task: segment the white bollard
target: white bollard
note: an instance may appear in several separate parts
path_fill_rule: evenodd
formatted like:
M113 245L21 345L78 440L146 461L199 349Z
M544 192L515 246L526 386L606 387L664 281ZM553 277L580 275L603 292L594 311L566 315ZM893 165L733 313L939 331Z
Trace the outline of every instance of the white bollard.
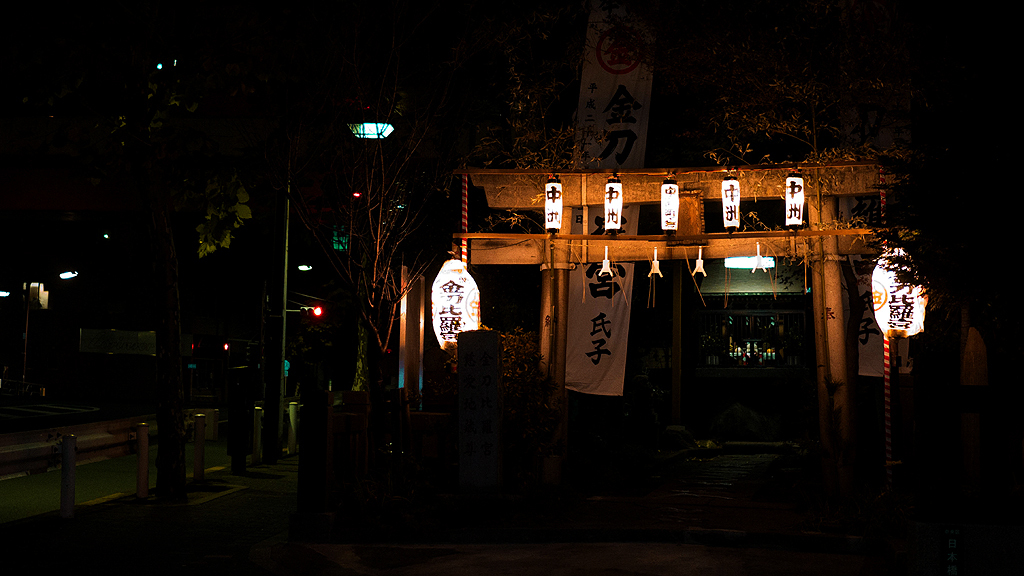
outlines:
M194 450L193 481L200 482L204 480L205 458L204 452L205 448L206 420L205 414L195 414L194 419Z
M148 498L149 482L149 425L146 423L139 423L136 428L137 452L137 487L136 496L141 499Z
M61 480L60 513L61 518L73 518L75 505L75 477L76 457L77 439L74 434L63 435L61 442Z
M253 443L251 461L251 465L257 465L261 463L262 449L262 430L263 408L258 406L254 408L253 417Z
M219 441L219 421L220 423L219 409L213 409L212 420L209 422L210 426L207 426L206 439L213 441Z
M288 409L289 422L288 439L288 455L291 456L296 454L297 446L298 406L298 402L290 402Z

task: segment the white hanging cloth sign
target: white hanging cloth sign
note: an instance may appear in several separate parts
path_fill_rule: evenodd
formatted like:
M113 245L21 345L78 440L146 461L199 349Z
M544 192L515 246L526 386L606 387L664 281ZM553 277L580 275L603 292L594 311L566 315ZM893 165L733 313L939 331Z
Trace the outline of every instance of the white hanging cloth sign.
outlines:
M630 318L630 307L634 266L632 262L612 262L608 265L612 275L601 275L602 262L584 263L570 272L569 301L566 354L566 388L584 393L611 396L621 396L623 391ZM591 220L586 228L582 216L573 220L572 234L600 234L601 230L596 218L597 210L590 209ZM639 210L637 205L628 205L623 209L622 232L628 234L635 234ZM574 210L574 214L583 214L581 208ZM591 243L590 250L600 249Z
M625 8L610 6L610 3L595 2L589 21L577 116L577 128L581 138L586 168L639 168L644 166L646 142L652 80L652 71L643 62L645 48L651 44L648 33L641 28L638 21L634 23Z
M480 295L476 282L469 273L464 262L459 259L452 259L445 262L432 285L431 296L431 312L434 331L442 348L456 344L459 332L479 329L480 323Z

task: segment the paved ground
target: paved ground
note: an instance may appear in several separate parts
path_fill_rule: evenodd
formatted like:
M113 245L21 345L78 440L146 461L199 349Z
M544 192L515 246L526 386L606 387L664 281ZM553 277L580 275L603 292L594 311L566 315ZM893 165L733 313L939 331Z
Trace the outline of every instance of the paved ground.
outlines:
M80 482L74 519L59 517L59 471L1 481L0 542L26 566L48 573L101 565L107 570L140 570L150 574L180 574L184 571L215 571L219 574L518 574L705 574L887 574L887 557L883 551L870 550L862 540L810 534L799 527L801 515L779 504L753 502L750 498L776 454L727 455L701 460L684 481L670 482L647 495L584 498L567 507L542 511L516 498L486 499L449 495L434 501L459 513L442 523L411 521L409 526L424 525L428 531L404 532L396 543L359 542L360 526L351 526L344 512L334 517L335 530L320 543L289 541L289 522L323 522L323 518L295 517L299 455L271 465L250 466L244 475L232 475L222 441L209 443L207 481L192 484L188 505L163 504L152 498L140 501L134 497L134 457L81 465L76 472Z
M835 554L825 554L753 548L735 548L663 543L611 543L494 544L488 545L361 545L292 545L271 550L272 562L260 560L261 566L280 574L294 575L316 573L334 574L455 575L504 575L527 576L568 575L696 575L705 576L746 575L769 576L826 574L840 576L867 574L882 574L863 557ZM289 566L289 553L302 558Z
M662 474L633 490L572 491L546 495L486 497L439 493L414 505L395 499L393 507L362 511L343 507L334 515L296 516L300 454L268 465L249 466L244 474L231 474L225 437L207 444L206 481L191 483L187 505L135 499L135 456L85 464L77 467L77 504L73 519L59 517L60 470L0 481L0 545L6 565L24 567L44 574L101 567L107 572L130 570L153 574L201 573L300 575L369 574L402 575L436 574L597 575L869 575L924 574L947 574L948 545L956 539L960 574L1024 574L1018 546L1022 528L914 523L909 540L897 541L870 534L847 535L830 532L794 494L804 473L793 456L770 446L731 446L738 453L680 452L665 461Z

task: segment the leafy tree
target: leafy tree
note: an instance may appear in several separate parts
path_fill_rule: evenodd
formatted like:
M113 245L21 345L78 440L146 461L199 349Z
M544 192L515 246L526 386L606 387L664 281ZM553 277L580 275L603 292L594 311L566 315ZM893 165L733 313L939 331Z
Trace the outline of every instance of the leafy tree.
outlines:
M580 165L582 158L574 123L574 116L577 105L587 17L590 13L586 2L561 5L539 4L526 8L521 5L509 6L476 28L469 41L480 46L472 66L483 73L476 76L480 86L502 97L477 100L469 112L475 120L477 136L469 160L472 164L489 167L569 169Z
M94 180L107 180L134 192L148 209L153 250L153 283L162 288L156 292L158 433L159 437L157 492L163 498L177 499L185 496L183 392L180 354L181 314L178 284L178 259L170 217L175 208L199 207L206 216L197 227L201 255L230 244L232 231L251 216L247 191L237 175L237 161L209 131L209 124L190 122L204 97L217 89L218 72L197 65L197 59L223 48L216 36L197 37L186 5L179 12L146 2L125 10L91 6L68 21L43 19L51 25L44 31L26 28L13 44L10 71L24 104L17 115L54 118L42 153L67 154L66 160Z
M888 210L884 227L878 234L888 247L903 250L893 256L901 280L926 287L929 297L929 316L949 316L950 332L925 331L926 338L959 338L960 312L965 312L968 325L978 327L989 349L990 374L1009 374L1008 362L1020 354L1020 339L1014 336L1020 315L1004 280L1007 248L1015 244L1013 219L1024 208L1019 194L986 193L999 188L1004 166L1012 165L1014 94L1004 91L977 90L1003 73L1000 65L989 56L1011 49L1012 37L996 23L976 21L982 16L971 13L959 14L921 13L910 46L920 57L915 63L913 79L916 87L914 141L910 154L886 156ZM956 366L944 375L954 378L959 372Z
M651 165L678 165L679 155L693 163L702 154L721 164L827 160L836 156L853 157L893 143L879 135L886 128L900 136L909 123L911 89L909 51L906 41L907 17L892 7L875 7L832 0L805 0L783 4L762 0L738 2L690 2L640 10L657 40L651 64L661 96L659 106L670 119L651 126L671 128L669 135L660 129L651 138L662 143L658 160ZM689 22L685 34L675 33L679 22Z

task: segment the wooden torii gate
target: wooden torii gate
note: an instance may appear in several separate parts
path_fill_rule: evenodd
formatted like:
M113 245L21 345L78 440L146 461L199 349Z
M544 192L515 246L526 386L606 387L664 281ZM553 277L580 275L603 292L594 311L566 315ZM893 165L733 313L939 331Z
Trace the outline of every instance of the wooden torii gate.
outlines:
M777 255L807 260L813 268L812 281L820 410L830 409L822 403L823 387L828 380L847 381L846 334L842 302L840 261L850 254L875 254L868 242L872 229L852 227L849 219L839 218L838 201L839 197L877 195L879 165L865 161L827 164L791 164L743 166L727 170L722 167L571 171L556 172L562 182L564 211L571 214L571 207L602 211L606 180L614 174L622 180L624 204L660 204L661 184L669 176L679 184L679 228L674 235L603 235L569 234L571 219L563 217L561 231L547 234L455 233L454 240L469 239L469 264L476 265L536 264L542 269L541 347L545 369L564 394L568 273L575 263L601 262L606 245L610 261L647 261L656 247L659 260L693 259L699 245L706 260L753 255L757 241ZM738 178L743 200L782 200L785 178L796 168L802 172L808 211L804 229L748 232L704 233L704 201L721 202L721 182L728 173ZM490 209L544 210L544 186L552 170L515 170L466 168L454 171L457 175L468 174L475 186L484 188ZM678 304L674 309L672 356L672 423L680 422L681 374L681 319ZM675 286L681 286L682 266L674 266ZM849 408L848 398L838 398L836 404Z

